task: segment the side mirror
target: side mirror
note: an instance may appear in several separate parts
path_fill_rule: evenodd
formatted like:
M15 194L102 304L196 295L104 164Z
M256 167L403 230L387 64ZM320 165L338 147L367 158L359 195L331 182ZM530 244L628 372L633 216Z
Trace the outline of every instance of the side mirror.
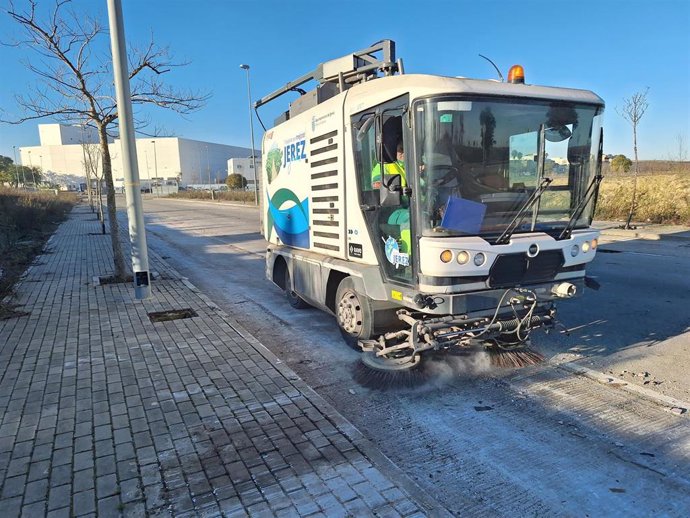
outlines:
M402 189L401 184L401 176L397 174L393 175L385 175L380 188L380 205L383 207L401 206L401 193Z
M545 139L550 142L560 142L565 140L569 138L572 134L571 130L566 126L556 126L556 127L545 128Z

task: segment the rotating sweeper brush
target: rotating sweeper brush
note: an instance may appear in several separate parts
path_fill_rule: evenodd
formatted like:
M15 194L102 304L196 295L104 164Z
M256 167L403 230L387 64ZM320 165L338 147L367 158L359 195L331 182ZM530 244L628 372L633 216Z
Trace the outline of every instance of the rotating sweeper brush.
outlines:
M435 352L482 351L489 352L492 366L515 368L543 362L543 356L529 348L529 335L533 329L541 327L552 327L555 320L555 310L551 307L538 314L536 302L528 290L524 290L527 294L528 305L521 304L521 309L509 302L512 313L501 318L497 309L492 317L467 318L463 316L430 317L421 313L413 313L407 310L398 310L397 314L399 319L409 325L409 328L385 334L374 340L359 340L359 345L362 350L361 364L357 369L355 377L360 384L373 388L391 388L399 386L413 386L425 381L424 357Z

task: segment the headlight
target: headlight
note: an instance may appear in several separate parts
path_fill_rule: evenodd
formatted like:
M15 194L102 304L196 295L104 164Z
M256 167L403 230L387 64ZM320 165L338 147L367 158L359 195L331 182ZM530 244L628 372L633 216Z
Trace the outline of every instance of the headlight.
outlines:
M582 245L582 252L585 253L589 251L590 249L590 242L584 242Z
M470 256L469 252L464 251L460 251L457 256L457 260L458 264L463 265L469 262Z
M481 266L485 263L486 259L486 257L484 253L480 252L476 254L475 253L474 259L473 263L477 266Z
M572 257L576 257L578 255L579 251L580 250L578 245L576 244L574 244L571 248L571 255Z
M596 250L598 245L598 239L593 239L591 243L591 246L592 250Z
M440 254L440 258L443 263L449 263L453 258L453 253L449 250L445 250Z

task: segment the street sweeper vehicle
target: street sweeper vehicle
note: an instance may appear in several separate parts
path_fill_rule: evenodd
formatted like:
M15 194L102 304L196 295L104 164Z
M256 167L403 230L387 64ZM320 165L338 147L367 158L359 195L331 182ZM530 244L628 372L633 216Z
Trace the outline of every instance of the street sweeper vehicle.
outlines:
M507 82L404 73L402 61L395 59L395 43L388 40L326 63L254 103L255 109L291 92L300 94L264 134L261 184L263 234L267 241L266 276L284 291L293 308L314 306L334 315L344 336L362 349L364 365L377 370L399 371L416 367L428 352L480 347L496 351L515 351L525 347L531 330L555 325L556 301L576 298L583 293L586 265L594 258L599 233L590 226L601 179L603 99L589 91L525 84L522 66L511 67ZM315 81L316 87L307 93L299 86Z

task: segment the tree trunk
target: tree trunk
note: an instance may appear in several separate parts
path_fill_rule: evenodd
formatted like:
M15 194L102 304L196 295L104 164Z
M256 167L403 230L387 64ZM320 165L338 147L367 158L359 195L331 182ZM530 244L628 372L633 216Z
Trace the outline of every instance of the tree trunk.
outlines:
M94 212L93 196L92 189L92 185L90 167L84 160L85 166L87 185L87 190L88 200L92 213Z
M103 209L102 196L102 184L100 178L97 177L97 185L96 189L98 201L98 215L101 225L102 234L106 234L105 223L105 218Z
M636 206L636 194L638 175L639 171L638 164L638 154L636 138L636 126L637 125L633 124L634 152L635 159L633 181L633 190L630 208L629 213L625 227L625 229L631 229L631 221L633 217Z
M112 170L111 157L109 151L106 129L104 125L99 124L98 129L102 157L103 177L105 179L107 192L107 203L110 232L115 272L115 277L119 280L125 280L127 275L121 244L119 237L119 229L115 199L114 183L112 177Z

